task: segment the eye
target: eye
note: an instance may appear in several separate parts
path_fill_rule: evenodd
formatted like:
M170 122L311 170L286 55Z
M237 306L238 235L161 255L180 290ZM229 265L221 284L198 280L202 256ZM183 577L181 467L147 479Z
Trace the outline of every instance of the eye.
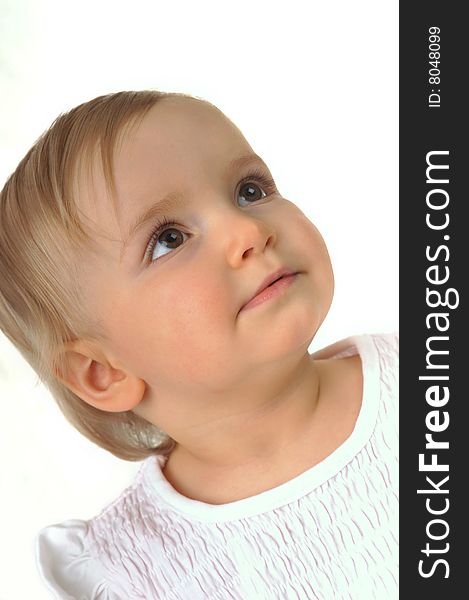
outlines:
M268 177L264 172L259 169L256 169L250 173L241 180L239 189L238 196L243 198L243 202L248 204L241 204L242 206L246 206L267 196L266 190L269 193L277 190L276 189L275 184L271 177Z
M146 262L154 262L169 252L175 249L184 243L186 234L179 228L178 224L164 218L157 223L151 235L147 245L147 249L145 253L145 258ZM157 250L160 245L163 251L166 250L166 252L161 252L155 256L153 251Z

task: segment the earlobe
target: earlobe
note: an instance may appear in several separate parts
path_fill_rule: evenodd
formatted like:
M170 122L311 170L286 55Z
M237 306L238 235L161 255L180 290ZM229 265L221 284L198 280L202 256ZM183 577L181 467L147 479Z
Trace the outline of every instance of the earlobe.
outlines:
M80 340L67 343L65 353L66 370L58 379L68 388L84 401L98 409L109 412L122 412L134 409L142 401L145 391L145 382L132 374L116 367L103 353Z

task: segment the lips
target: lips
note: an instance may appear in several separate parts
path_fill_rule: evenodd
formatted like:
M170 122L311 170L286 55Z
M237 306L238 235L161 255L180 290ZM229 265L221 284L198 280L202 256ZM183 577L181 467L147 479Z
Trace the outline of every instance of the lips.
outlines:
M286 267L281 267L265 278L264 280L254 293L243 305L240 310L241 310L256 296L262 291L279 279L286 276L296 274L295 271Z

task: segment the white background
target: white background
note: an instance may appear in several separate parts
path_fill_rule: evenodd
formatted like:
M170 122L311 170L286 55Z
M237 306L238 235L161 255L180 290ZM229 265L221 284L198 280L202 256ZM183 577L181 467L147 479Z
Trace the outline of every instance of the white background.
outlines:
M236 123L256 152L265 159L283 196L296 203L322 232L331 256L336 278L335 298L330 313L310 348L311 352L342 337L365 332L385 332L398 328L398 2L376 1L231 1L210 0L133 1L0 0L0 186L36 139L60 113L98 95L123 90L146 88L185 92L208 99ZM123 462L85 440L67 423L28 365L0 332L0 458L1 462L0 559L0 600L49 599L34 566L33 539L40 527L70 518L90 518L129 484L140 464Z

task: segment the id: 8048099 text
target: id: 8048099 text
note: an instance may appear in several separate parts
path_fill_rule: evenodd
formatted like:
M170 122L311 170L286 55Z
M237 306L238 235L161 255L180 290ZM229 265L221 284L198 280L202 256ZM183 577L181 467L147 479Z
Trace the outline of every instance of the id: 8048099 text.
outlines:
M428 36L429 49L428 54L429 60L428 81L431 87L428 99L428 106L431 108L440 107L441 103L440 87L435 87L440 85L441 80L440 75L441 72L439 66L440 62L440 28L435 26L429 27L429 38Z

